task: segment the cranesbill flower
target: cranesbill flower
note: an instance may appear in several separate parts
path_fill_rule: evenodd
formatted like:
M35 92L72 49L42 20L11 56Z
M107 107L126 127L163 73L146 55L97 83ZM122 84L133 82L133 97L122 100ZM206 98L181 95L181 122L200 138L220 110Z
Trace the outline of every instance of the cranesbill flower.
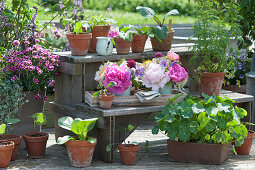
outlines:
M154 58L159 58L164 56L161 52L157 52L154 56Z
M34 97L34 99L40 99L41 98L40 94L36 94Z
M169 76L171 81L175 83L178 83L186 79L187 79L188 75L184 68L182 67L178 64L173 64L173 65L169 67Z
M49 84L48 86L51 87L53 87L55 83L55 80L52 80Z
M13 45L19 46L20 44L21 43L17 40L14 40Z
M134 59L129 59L127 63L127 66L130 68L135 68L136 64Z
M141 68L138 66L136 66L136 69L134 74L136 78L137 77L140 76L140 78L143 74L143 68Z
M42 100L45 101L47 101L47 96L44 96Z
M167 60L162 58L159 63L162 68L164 69L167 65Z

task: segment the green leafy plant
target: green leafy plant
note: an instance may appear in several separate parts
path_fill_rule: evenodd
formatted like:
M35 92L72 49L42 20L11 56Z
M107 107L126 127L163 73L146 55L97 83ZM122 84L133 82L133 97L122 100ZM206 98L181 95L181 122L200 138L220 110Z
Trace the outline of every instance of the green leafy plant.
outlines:
M63 21L63 24L67 25L68 24L69 29L70 27L70 32L72 32L78 35L79 34L83 33L83 29L81 28L85 28L87 34L89 34L91 32L91 28L89 24L87 23L89 22L84 21L80 21L74 22L74 21L70 19L67 19Z
M149 35L149 27L147 26L141 26L139 27L134 27L136 31L137 32L133 34L135 34L143 36L144 35Z
M1 124L0 127L0 133L1 135L5 133L6 125L7 124Z
M155 11L152 9L148 7L139 6L135 8L141 15L147 18L153 18L157 24L157 26L155 27L150 27L150 32L149 36L152 38L156 38L157 40L161 40L166 38L168 35L168 29L164 24L166 17L172 15L176 15L180 13L175 9L170 11L165 14L163 19L161 22L160 20L156 15Z
M63 144L70 140L78 140L83 141L88 140L89 143L95 143L96 141L96 139L92 137L88 137L87 139L87 133L93 129L98 118L85 119L83 120L79 118L76 118L74 119L70 117L66 116L58 119L58 125L62 128L69 130L76 134L78 137L78 139L75 138L71 136L67 135L63 137L59 137L57 141L57 144Z
M105 18L104 16L100 15L97 16L91 16L88 18L89 22L88 22L90 26L94 27L92 26L96 25L107 25L116 23L118 22L110 18Z
M40 126L40 132L41 130L42 125L45 125L47 121L46 120L46 116L42 113L34 113L32 116L32 117L34 120L34 131L36 131L36 125L39 126Z
M132 33L127 31L131 30L133 27L133 25L130 25L125 27L124 25L120 24L118 24L119 28L118 36L124 40L130 42L132 39Z
M117 83L113 81L109 82L109 83L105 89L103 85L99 85L102 89L94 93L93 92L93 97L98 97L102 92L105 96L108 91L107 88L110 88L115 86L116 84L117 86Z
M238 107L234 107L233 104L234 101L228 98L227 97L223 98L219 96L209 96L203 93L204 100L198 97L194 97L190 95L186 96L182 102L174 103L174 101L182 95L177 95L173 98L169 100L169 104L164 107L159 115L155 117L156 124L152 130L152 134L158 134L159 130L164 131L165 133L171 141L189 142L203 143L216 144L226 144L233 141L235 138L235 145L240 146L244 141L248 134L246 126L240 120L245 117L247 114L246 110Z

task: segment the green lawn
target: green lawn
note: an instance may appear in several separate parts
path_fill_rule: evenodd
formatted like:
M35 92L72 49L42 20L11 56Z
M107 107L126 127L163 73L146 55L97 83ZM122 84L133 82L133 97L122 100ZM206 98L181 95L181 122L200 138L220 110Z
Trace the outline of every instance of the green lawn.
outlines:
M120 11L111 11L110 16L112 16L112 19L114 19L118 21L123 24L156 24L154 20L151 18L146 18L142 17L139 13L130 12ZM194 17L184 16L171 16L171 17L173 20L172 24L190 24L194 23L195 19ZM88 10L85 11L86 15L96 15L100 14L105 15L106 13L106 11ZM49 20L53 17L52 16L48 16L44 13L39 13L37 19L38 20ZM164 15L165 14L160 14L158 15L160 19L163 19ZM167 23L169 18L170 18L169 16L166 20Z

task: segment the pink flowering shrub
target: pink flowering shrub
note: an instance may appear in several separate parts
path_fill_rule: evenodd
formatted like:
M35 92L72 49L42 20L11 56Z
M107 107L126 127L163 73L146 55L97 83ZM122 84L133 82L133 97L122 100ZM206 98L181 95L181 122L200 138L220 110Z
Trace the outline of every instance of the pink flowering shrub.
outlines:
M40 91L44 90L48 87L53 87L55 82L54 77L60 73L56 71L60 63L58 55L52 55L50 50L44 49L39 45L33 45L32 47L28 47L21 51L17 50L11 50L7 55L3 56L3 59L6 63L4 67L1 71L3 72L8 71L10 72L10 81L17 81L23 87L23 91L34 91L38 93L35 97L36 100L42 97L39 94ZM44 101L47 97L43 97Z
M113 81L117 83L118 84L113 87L109 88L106 89L111 93L122 94L123 92L127 90L132 83L130 79L130 73L131 72L127 71L127 66L123 64L120 66L113 64L114 65L107 66L105 73L105 80L103 81L104 87L107 87L110 82Z
M188 75L185 69L178 64L174 63L176 64L174 64L171 66L170 66L168 70L169 70L169 76L172 82L177 83L178 83L182 81L187 79Z

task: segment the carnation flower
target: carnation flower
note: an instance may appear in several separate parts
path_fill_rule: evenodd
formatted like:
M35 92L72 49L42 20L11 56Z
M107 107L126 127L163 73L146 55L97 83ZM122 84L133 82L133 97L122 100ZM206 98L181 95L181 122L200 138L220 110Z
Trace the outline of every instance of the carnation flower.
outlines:
M34 78L33 81L34 84L38 84L39 82L40 81L36 78Z
M169 51L167 54L167 57L173 61L178 61L179 59L179 55L173 52Z
M129 59L127 63L127 66L130 68L135 68L136 64L134 59Z
M18 78L17 75L15 75L10 79L13 81L14 81Z
M159 58L164 56L161 52L157 52L154 56L154 58Z
M45 101L47 101L47 96L44 96L42 100Z
M13 45L19 46L20 44L21 43L17 40L14 40Z
M173 64L173 65L169 67L169 76L172 82L177 83L178 83L186 79L187 79L188 75L184 68L182 67L178 64Z
M145 70L143 75L142 77L143 85L147 88L152 88L152 90L157 91L160 89L158 88L162 88L164 87L166 83L170 81L170 77L168 75L169 72L165 72L165 68L164 70L159 64L154 63L150 63L150 64L146 70Z
M40 99L41 98L40 94L36 94L34 97L34 99Z
M127 69L125 65L123 65L119 66L114 64L110 66L107 66L105 73L105 80L103 81L104 87L107 87L110 82L112 81L116 82L116 85L114 87L108 88L107 89L108 91L112 93L121 94L129 88L129 87L132 83L130 80L130 72L125 69Z

